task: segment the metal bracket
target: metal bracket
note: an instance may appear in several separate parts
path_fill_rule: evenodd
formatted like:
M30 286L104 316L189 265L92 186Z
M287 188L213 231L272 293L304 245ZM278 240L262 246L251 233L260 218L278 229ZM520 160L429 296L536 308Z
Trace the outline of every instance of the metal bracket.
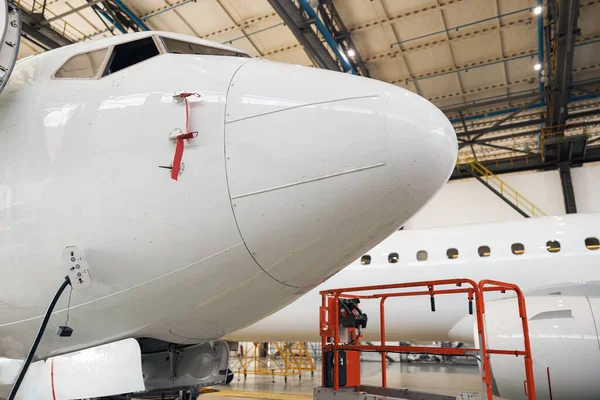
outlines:
M169 138L172 142L175 142L179 136L183 134L183 131L179 128L174 128L170 131Z
M184 99L185 98L181 96L181 93L183 93L183 91L178 91L180 92L176 92L172 97L173 101L177 103L181 103Z
M182 162L180 168L178 176L179 175L180 177L185 169L185 163ZM157 166L160 168L172 170L173 166L172 167L172 163L170 163L169 166Z
M181 353L181 351L176 350L176 346L174 344L170 344L168 349L169 353L170 369L171 375L170 379L173 381L177 379L176 368L177 370L177 364L179 360Z

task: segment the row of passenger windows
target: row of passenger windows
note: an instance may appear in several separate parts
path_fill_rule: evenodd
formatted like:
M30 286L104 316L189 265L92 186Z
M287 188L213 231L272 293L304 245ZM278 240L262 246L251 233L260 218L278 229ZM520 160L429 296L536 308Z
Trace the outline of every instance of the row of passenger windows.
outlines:
M106 76L138 63L149 59L160 54L159 49L153 37L148 37L141 39L115 45L105 68L100 76ZM72 79L92 79L98 76L110 49L106 48L72 56L55 74L55 78ZM170 38L160 37L168 53L179 54L186 54L249 57L249 55L228 50L191 43Z
M561 249L560 241L555 240L550 240L546 242L546 250L551 253L558 253ZM594 237L585 238L585 247L590 250L596 250L600 249L600 241ZM515 243L511 245L511 252L516 255L521 255L525 253L525 246L521 243ZM491 247L484 245L478 248L478 255L483 258L491 256ZM455 248L449 248L446 252L446 257L449 259L457 259L459 256L459 251ZM416 261L426 261L428 258L428 254L426 250L421 250L416 253ZM388 263L397 263L399 260L399 256L396 252L388 254ZM361 264L366 265L371 263L371 255L364 255L361 259Z

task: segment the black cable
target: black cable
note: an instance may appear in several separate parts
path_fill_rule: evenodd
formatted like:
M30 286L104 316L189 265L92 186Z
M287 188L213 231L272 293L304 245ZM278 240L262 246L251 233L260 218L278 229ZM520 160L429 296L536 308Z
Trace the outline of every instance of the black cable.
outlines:
M68 303L67 308L67 312L65 326L68 326L69 316L70 312L70 308L71 300L73 289L72 285L71 284L69 295Z
M358 333L357 336L349 343L343 345L348 346L355 344L362 335L362 331L360 327L358 327L357 329L358 331Z
M64 291L71 283L69 277L65 276L64 280L51 302L47 310L36 337L31 347L28 355L11 390L7 400L14 400L20 386L30 365L34 355L45 331L51 315L60 297Z

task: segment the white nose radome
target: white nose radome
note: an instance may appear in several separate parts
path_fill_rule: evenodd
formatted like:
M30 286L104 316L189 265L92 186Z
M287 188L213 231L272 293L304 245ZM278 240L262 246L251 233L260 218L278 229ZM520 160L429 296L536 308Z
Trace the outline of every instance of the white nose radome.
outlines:
M419 210L447 180L453 168L457 150L455 133L446 117L429 102L403 89L377 81L335 72L258 60L253 60L240 68L231 82L227 100L225 134L226 167L233 210L242 237L251 255L268 275L286 285L305 288L317 285L385 238Z
M414 206L417 210L427 203L448 179L455 165L457 156L457 138L452 125L445 115L434 105L420 96L409 91L389 85L390 88L380 98L387 103L386 112L386 129L388 140L388 149L392 153L389 161L398 182L404 186L408 194L414 200Z

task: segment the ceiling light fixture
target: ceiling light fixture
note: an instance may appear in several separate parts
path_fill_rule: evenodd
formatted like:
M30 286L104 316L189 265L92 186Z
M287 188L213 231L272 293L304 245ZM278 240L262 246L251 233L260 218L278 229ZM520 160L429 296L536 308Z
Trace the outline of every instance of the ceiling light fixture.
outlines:
M541 65L542 64L538 63L534 65L534 70L536 71L540 71L541 69Z
M540 15L542 12L542 7L540 6L538 6L534 8L533 11L535 15Z
M353 49L349 49L347 52L348 56L350 57L354 57L356 53L355 52Z

